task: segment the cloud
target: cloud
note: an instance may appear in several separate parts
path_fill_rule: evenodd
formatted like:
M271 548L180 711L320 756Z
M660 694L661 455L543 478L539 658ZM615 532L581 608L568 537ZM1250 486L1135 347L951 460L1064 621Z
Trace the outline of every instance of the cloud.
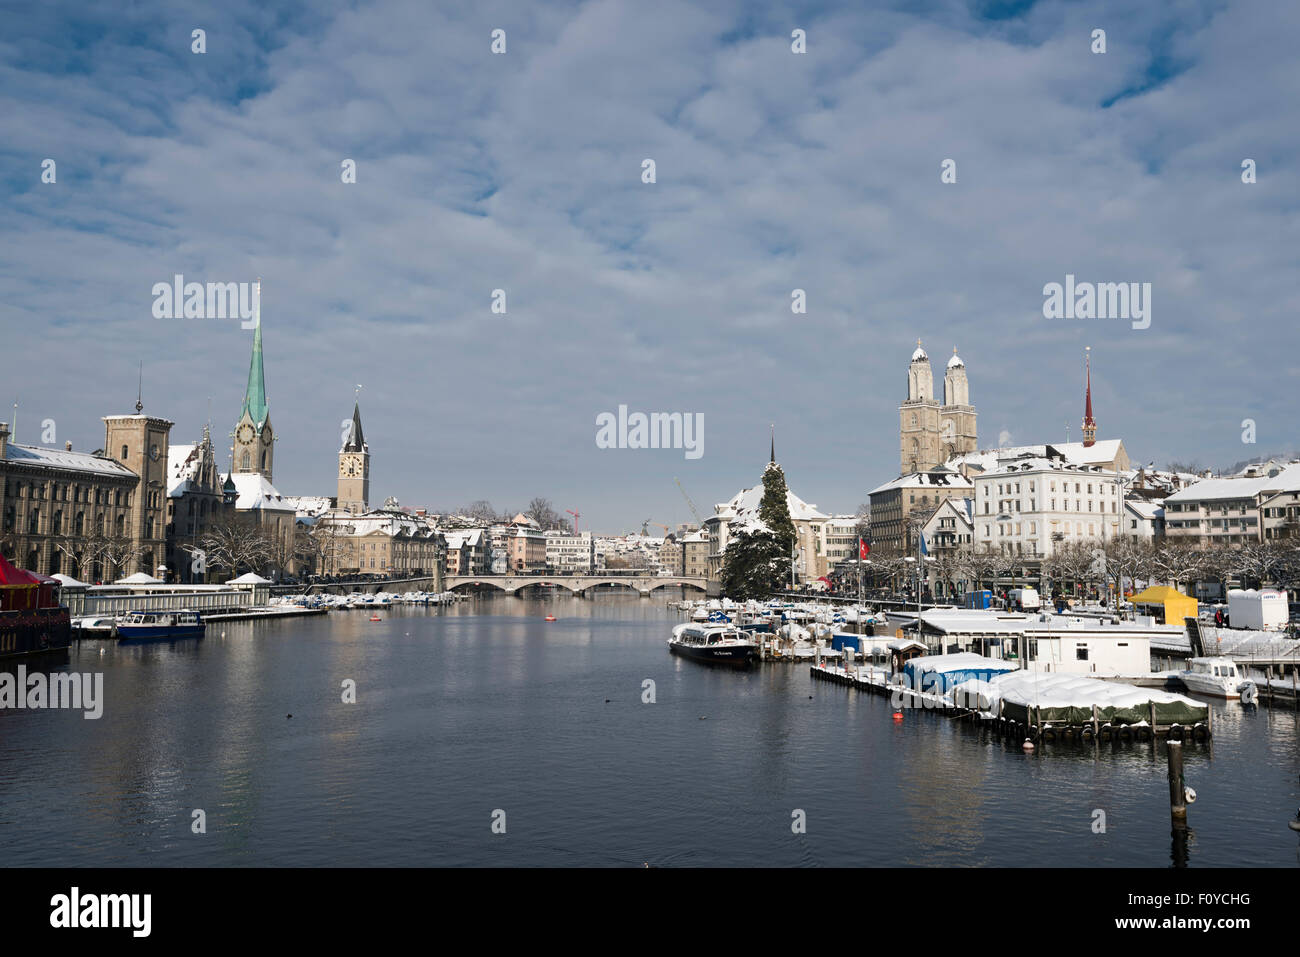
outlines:
M1094 403L1102 437L1121 435L1135 458L1238 459L1240 418L1280 435L1293 419L1284 383L1294 379L1294 259L1297 12L1283 6L1256 17L1246 4L1185 3L1176 10L1042 3L970 12L966 5L789 15L783 5L483 4L453 11L414 1L256 8L141 4L124 18L109 6L34 16L0 48L0 185L6 192L0 330L23 361L6 363L6 383L30 415L55 417L80 448L102 443L98 418L133 403L137 359L146 362L146 408L175 420L177 442L198 435L211 399L217 435L238 415L250 341L236 324L152 320L150 286L179 272L197 280L263 279L268 391L278 435L276 483L286 493L329 493L334 485L337 427L360 381L376 498L440 506L487 496L506 508L540 494L578 504L598 529L639 528L647 505L664 523L688 518L673 476L704 506L758 480L772 420L792 487L826 511L847 512L897 469L897 411L908 357L918 336L938 355L959 345L982 422L1007 419L1022 441L1045 441L1082 416L1082 347L1093 346ZM672 452L596 449L593 415L616 406L705 414L709 453L686 469ZM1153 325L1043 319L1041 287L1065 277L1153 283ZM1238 164L1247 155L1259 163L1259 183L1241 185ZM59 161L58 185L39 184L41 158ZM188 52L192 27L208 30L208 55ZM1088 53L1089 33L1105 25L1109 52ZM808 30L808 54L790 53L789 30ZM508 54L490 55L489 32L507 29ZM808 314L790 314L790 290L807 290ZM507 290L508 315L488 311L495 288ZM942 159L957 161L957 184L939 183ZM357 161L357 185L339 182L344 158ZM656 159L658 183L640 182L645 157Z

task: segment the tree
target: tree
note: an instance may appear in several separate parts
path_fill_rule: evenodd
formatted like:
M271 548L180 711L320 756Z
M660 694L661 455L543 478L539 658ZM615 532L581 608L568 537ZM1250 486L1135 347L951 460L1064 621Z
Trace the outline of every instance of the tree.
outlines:
M753 598L762 598L784 589L790 578L792 559L791 552L771 530L760 524L756 523L749 528L739 530L730 538L724 552L721 579L722 591L727 597L741 601Z
M566 523L553 507L548 499L541 497L533 497L524 513L531 518L544 530L564 528Z
M764 491L759 507L759 519L784 547L788 556L793 552L797 539L795 528L789 510L787 486L782 468L774 462L770 462L766 467L762 477Z
M223 569L233 577L238 575L241 570L259 570L271 559L273 554L271 544L261 530L250 522L234 517L226 517L208 528L199 541L199 548L196 552L201 553L204 570L215 567Z

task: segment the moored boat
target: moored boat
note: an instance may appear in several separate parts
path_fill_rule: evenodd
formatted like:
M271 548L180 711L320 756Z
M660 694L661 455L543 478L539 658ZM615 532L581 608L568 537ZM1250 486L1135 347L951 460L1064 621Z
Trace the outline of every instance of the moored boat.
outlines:
M116 628L119 642L161 639L170 640L203 637L206 627L197 611L181 610L173 612L135 612L118 621Z
M1188 662L1189 668L1178 674L1188 690L1197 693L1229 699L1237 699L1243 697L1243 690L1249 697L1255 686L1253 681L1241 674L1235 662L1231 658L1220 656L1192 657Z
M703 625L684 623L676 626L668 643L671 652L702 661L738 665L748 664L758 657L758 643L746 633L732 626L721 624Z

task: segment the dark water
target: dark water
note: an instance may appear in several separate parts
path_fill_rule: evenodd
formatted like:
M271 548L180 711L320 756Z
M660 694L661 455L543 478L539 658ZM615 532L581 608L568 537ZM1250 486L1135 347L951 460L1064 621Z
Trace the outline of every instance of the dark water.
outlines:
M778 865L973 865L1162 866L1183 852L1171 841L1163 745L1046 746L1032 757L933 714L909 712L901 725L892 722L887 700L810 680L807 666L768 665L746 673L715 669L669 655L664 640L679 615L662 602L628 597L598 600L501 598L434 612L396 607L375 624L361 611L271 623L226 623L201 641L124 647L91 641L74 648L67 669L104 672L106 706L97 722L70 711L0 711L0 863L7 865ZM1200 797L1190 810L1189 864L1297 866L1299 842L1287 825L1300 803L1296 713L1220 705L1213 745L1187 745L1186 777ZM207 834L191 834L191 811L206 811ZM356 680L357 704L341 702L343 680ZM495 809L506 811L506 835L490 831ZM806 834L791 833L793 810L806 812ZM656 703L642 704L642 681L655 681ZM1094 808L1106 811L1106 833L1093 833Z

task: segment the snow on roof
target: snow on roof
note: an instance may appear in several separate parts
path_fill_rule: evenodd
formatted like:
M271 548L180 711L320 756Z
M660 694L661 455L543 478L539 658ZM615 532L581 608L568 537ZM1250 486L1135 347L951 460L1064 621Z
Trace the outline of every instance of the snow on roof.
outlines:
M723 518L742 521L750 517L757 518L764 490L761 484L740 491L729 501L715 506L716 515ZM787 487L786 499L792 520L797 521L823 520L830 517L817 510L816 506L805 502L797 496Z
M1251 499L1264 492L1287 491L1300 491L1300 465L1291 465L1272 477L1203 479L1168 496L1165 502L1191 502L1207 500L1236 499Z
M911 362L924 361L928 361L928 356L924 350L918 345L918 347L911 356Z
M1145 520L1154 520L1164 515L1164 509L1158 502L1147 500L1130 498L1125 500L1126 508L1133 511Z
M19 445L6 443L5 460L10 463L73 471L92 472L99 474L119 476L129 478L138 478L134 472L121 463L111 458L90 453L68 451L60 449Z
M331 498L322 496L283 496L283 501L294 509L300 517L319 517L332 508Z
M872 490L869 494L875 494L893 489L914 488L973 488L972 482L958 472L943 467L927 472L910 473L899 477Z
M1081 443L1056 443L1039 445L1011 446L984 450L953 456L944 464L951 469L964 465L974 466L986 472L994 470L1012 461L1023 459L1047 459L1049 447L1060 453L1067 462L1076 465L1110 465L1119 454L1122 439L1098 440L1092 447L1086 447Z
M252 510L292 512L296 510L261 473L234 473L229 476L237 491L236 510Z
M138 572L128 576L117 580L114 584L158 584L162 583L162 579L151 576L143 572Z
M964 367L964 361L954 352L953 356L948 360L946 368L950 369Z
M270 580L251 572L249 572L236 578L228 580L227 584L271 584Z
M1091 447L1085 447L1082 442L1060 443L1052 443L1051 447L1060 452L1068 461L1086 464L1099 464L1112 462L1119 454L1122 440L1118 439L1097 440Z
M705 542L709 540L704 533L703 529L699 529L684 536L679 541L683 543L692 542Z
M87 583L78 580L66 574L59 573L50 577L56 578L64 587L86 587Z

